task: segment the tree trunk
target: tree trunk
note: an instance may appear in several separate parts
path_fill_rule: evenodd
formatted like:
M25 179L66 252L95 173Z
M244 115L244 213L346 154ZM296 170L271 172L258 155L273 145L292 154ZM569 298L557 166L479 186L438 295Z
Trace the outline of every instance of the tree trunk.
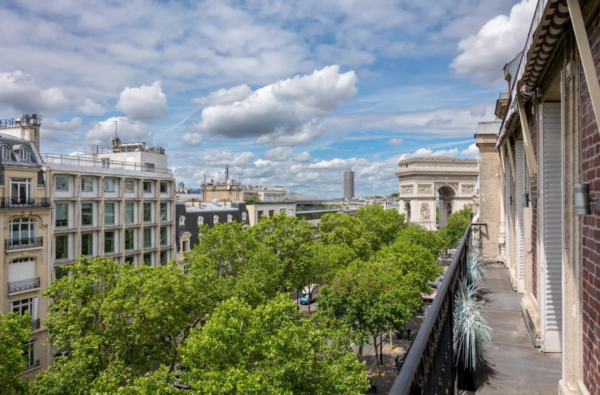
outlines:
M359 362L363 362L363 346L361 346L363 345L359 346L358 356L359 358Z
M309 292L308 297L308 312L310 316L311 310L311 302L312 296L312 292L313 291Z
M380 363L383 367L383 338L381 333L380 335L380 356L379 354L380 359Z
M390 330L389 339L390 337L390 350L392 351L394 349L393 342L393 330Z
M376 336L374 336L373 339L374 343L373 345L375 349L375 355L377 370L377 374L379 377L380 373L380 367L378 351L377 346Z

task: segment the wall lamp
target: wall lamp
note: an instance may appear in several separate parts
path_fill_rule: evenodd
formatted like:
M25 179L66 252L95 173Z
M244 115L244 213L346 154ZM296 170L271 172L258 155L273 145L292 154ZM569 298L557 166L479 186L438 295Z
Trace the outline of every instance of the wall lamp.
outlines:
M600 211L600 203L599 194L594 197L590 197L590 184L574 184L574 210L576 215L590 215L592 212L590 206L591 202L595 202L595 210Z

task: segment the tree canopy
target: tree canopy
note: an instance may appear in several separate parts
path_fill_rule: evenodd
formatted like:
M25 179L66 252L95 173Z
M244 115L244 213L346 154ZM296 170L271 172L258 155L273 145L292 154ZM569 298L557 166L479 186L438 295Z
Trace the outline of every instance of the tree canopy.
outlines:
M27 364L27 359L23 352L25 343L29 340L29 333L31 329L31 318L28 313L22 316L15 313L11 312L6 315L0 315L0 394L18 394L25 393L29 386L29 382L16 376L23 371Z

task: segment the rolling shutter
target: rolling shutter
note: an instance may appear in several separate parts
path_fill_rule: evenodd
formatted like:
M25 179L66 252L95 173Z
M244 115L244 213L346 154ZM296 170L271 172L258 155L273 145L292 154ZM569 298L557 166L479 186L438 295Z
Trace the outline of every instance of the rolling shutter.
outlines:
M517 284L517 293L524 293L525 283L525 267L524 263L525 259L524 246L524 234L525 214L524 216L525 204L524 198L525 190L525 161L523 140L516 140L516 155L515 162L516 170L516 220L517 248L516 252L517 260L516 270Z
M541 160L542 164L541 175L541 203L542 279L542 347L544 352L562 352L562 283L563 249L563 220L564 216L562 178L563 163L562 159L561 104L557 103L544 103L542 107L542 136L541 140L542 148Z
M32 259L21 259L13 261L9 265L9 282L13 282L32 279L36 277L35 274L35 261Z

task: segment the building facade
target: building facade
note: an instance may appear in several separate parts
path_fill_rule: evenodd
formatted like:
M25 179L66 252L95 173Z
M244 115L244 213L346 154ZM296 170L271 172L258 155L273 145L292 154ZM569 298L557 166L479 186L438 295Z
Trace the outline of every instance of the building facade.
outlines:
M354 172L352 170L348 169L343 173L343 195L344 199L350 199L354 197L355 195Z
M22 377L31 379L37 372L50 366L52 353L48 344L48 331L44 324L47 314L48 300L41 297L50 280L50 266L49 254L51 242L51 211L47 184L48 174L44 171L42 160L34 142L3 134L4 129L0 127L0 237L3 241L2 252L2 269L0 273L0 313L15 312L22 316L28 312L32 319L30 341L27 346L28 364ZM39 136L39 124L32 132ZM27 127L28 132L35 128Z

